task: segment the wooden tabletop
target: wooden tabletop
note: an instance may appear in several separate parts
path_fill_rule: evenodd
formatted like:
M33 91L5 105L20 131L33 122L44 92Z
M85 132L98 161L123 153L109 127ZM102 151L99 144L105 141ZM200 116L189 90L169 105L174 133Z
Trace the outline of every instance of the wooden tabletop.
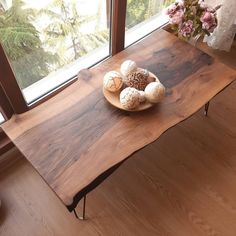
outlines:
M158 30L137 44L130 47L106 61L91 69L80 72L78 81L51 99L37 107L23 114L14 116L8 121L2 125L4 131L62 201L70 211L74 208L82 196L98 184L120 164L136 151L156 140L163 132L192 115L219 92L236 79L236 71L216 61L208 55L177 38L164 30ZM136 113L121 111L111 106L105 99L102 92L102 83L103 75L108 71L118 69L121 63L127 59L131 59L137 62L138 66L149 70L157 76L167 89L166 97L161 103L148 110Z

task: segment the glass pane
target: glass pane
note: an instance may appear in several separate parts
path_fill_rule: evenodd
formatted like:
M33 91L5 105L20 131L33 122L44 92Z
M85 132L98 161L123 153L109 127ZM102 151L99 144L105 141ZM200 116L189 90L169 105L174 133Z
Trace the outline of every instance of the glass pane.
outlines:
M109 45L110 31L109 27L110 15L108 0L10 0L0 0L0 40L14 72L19 85L28 103L39 97L72 78L77 74L80 69L88 67L103 59L109 55Z
M125 45L126 47L163 25L168 22L168 18L165 14L163 10L172 3L176 0L128 0L127 3L126 24L125 39Z

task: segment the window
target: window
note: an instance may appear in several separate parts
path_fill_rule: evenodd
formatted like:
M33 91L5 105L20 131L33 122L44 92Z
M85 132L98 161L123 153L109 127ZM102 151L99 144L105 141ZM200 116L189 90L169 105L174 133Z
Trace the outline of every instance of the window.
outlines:
M30 103L57 87L76 76L79 70L88 67L109 56L110 52L109 46L110 30L110 10L106 0L46 0L42 1L34 0L13 0L11 1L0 1L0 38L2 45L10 63L17 81L27 102Z
M126 21L125 42L126 47L143 37L160 27L168 22L168 17L164 14L163 9L175 1L176 0L128 0L127 3Z
M46 96L51 92L71 81L81 69L87 68L110 56L124 49L124 46L128 46L162 25L167 22L167 18L162 14L162 10L174 1L172 0L45 0L41 1L37 0L0 0L0 84L6 96L6 100L7 106L3 107L3 113L9 117L14 113L21 113L31 108L33 104L37 105L38 100Z

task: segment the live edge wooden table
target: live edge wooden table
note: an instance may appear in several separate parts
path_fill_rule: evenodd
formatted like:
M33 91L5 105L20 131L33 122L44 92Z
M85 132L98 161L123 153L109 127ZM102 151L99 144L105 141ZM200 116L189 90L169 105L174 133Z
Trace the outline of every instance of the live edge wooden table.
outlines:
M126 49L120 53L91 69L80 71L78 81L43 104L21 115L15 115L8 121L2 125L3 129L19 150L38 172L68 209L69 211L73 211L78 203L83 197L97 186L106 178L133 153L154 141L166 130L189 117L210 101L215 95L236 79L236 71L217 61L201 51L163 30L158 30L140 42ZM131 59L137 62L138 66L147 69L156 75L168 90L162 102L148 110L140 112L125 112L111 106L104 97L102 91L102 80L105 73L111 70L117 70L122 62L127 59Z

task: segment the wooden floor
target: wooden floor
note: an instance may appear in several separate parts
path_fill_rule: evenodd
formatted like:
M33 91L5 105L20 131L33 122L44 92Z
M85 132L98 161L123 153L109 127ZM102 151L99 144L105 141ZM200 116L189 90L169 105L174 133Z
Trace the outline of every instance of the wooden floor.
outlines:
M186 236L236 236L236 230L236 86L235 82L210 102L209 117L204 117L202 110L187 120L166 132L159 140L135 154L124 164L107 180L87 197L87 210L88 220L83 222L76 220L74 216L68 212L63 205L26 160L22 157L13 165L0 173L0 198L3 206L0 210L0 236L46 236L53 235L70 236L79 235L83 236L98 235L145 235ZM236 52L225 58L211 52L236 69ZM7 155L20 156L17 150L13 150Z

